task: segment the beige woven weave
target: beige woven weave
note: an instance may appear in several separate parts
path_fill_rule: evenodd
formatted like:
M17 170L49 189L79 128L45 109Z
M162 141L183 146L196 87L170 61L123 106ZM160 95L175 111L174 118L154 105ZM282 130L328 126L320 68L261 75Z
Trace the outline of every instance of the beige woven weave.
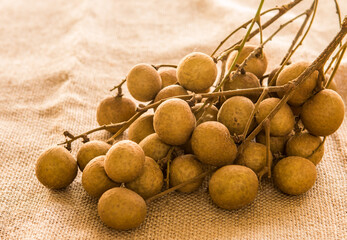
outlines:
M56 1L15 0L0 1L0 239L211 239L347 239L347 183L346 179L347 147L347 125L346 120L337 133L327 138L325 159L317 166L318 178L312 190L301 196L291 197L281 193L273 187L271 182L265 180L254 203L243 209L235 211L225 211L213 205L206 189L206 182L200 190L190 195L177 193L170 194L150 204L146 221L139 228L132 231L118 232L103 225L97 214L97 201L88 196L81 186L81 172L67 189L59 191L48 190L37 181L34 170L36 159L43 150L63 140L62 131L69 130L73 133L80 133L97 126L95 115L97 103L108 94L108 89L117 84L133 65L140 62L176 64L186 54L192 51L211 53L221 39L233 29L254 15L258 1L199 0L187 1L132 0L122 1L101 0L95 1L64 0ZM333 1L320 1L316 20L308 37L293 59L313 61L339 30ZM268 54L270 70L283 56L300 24L296 21L265 47ZM337 78L341 93L347 99L346 81L347 73L347 62L345 57ZM309 6L311 1L304 1L281 20L288 19ZM265 9L288 2L270 0L264 4ZM92 139L107 138L107 133L92 134ZM342 14L347 14L347 2L340 1ZM276 27L264 32L265 37ZM77 144L72 152L76 154ZM235 37L241 37L243 32ZM256 37L252 42L257 43Z

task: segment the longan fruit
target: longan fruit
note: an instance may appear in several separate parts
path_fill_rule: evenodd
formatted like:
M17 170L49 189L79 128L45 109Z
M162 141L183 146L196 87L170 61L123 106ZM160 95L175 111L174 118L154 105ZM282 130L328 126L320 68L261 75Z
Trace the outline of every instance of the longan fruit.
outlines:
M198 52L194 52L185 56L179 63L177 69L177 77L179 84L190 91L197 92L205 90L212 86L216 79L217 75L217 67L215 63L211 57L206 54Z
M320 137L312 135L310 133L304 132L306 133L300 133L296 134L289 139L286 145L286 155L289 156L299 156L305 158L309 160L315 165L317 165L321 160L324 154L324 144L322 144L322 141ZM317 151L314 153L312 152Z
M300 115L302 122L306 129L312 134L318 136L326 136L330 135L335 132L339 128L342 123L344 118L344 114L345 110L344 103L340 95L336 92L330 89L324 89L319 92L308 100L303 106L302 111Z
M190 154L186 155L182 155L175 158L172 162L170 166L170 184L172 187L176 186L193 178L203 173L203 170L202 165L194 155ZM198 189L201 185L203 181L203 178L201 178L197 180L178 189L178 191L186 193L189 193L194 191Z
M124 188L117 187L109 190L104 193L101 197L98 202L98 214L103 222L108 226L117 230L126 230L138 227L145 219L147 211L146 204L144 200L141 196L134 192L128 189Z
M218 113L217 117L218 121L225 125L228 129L231 135L238 135L242 134L246 126L247 122L251 115L254 109L254 105L252 101L248 98L241 96L234 96L225 101L221 107ZM250 126L249 131L251 131L255 126L255 119L253 118Z
M289 105L298 106L302 105L312 94L317 84L318 76L318 71L314 71L311 75L302 82L294 91L291 97L289 98L288 103ZM278 76L276 83L277 86L281 86L286 84L290 81L294 80L301 75L301 73L305 71L311 64L307 62L297 62L299 63L294 63L284 68ZM285 92L278 92L278 97L282 98Z
M79 167L81 171L83 171L86 165L93 159L98 156L102 155L106 155L107 151L109 150L111 146L105 142L97 140L95 140L86 143L82 145L77 153L77 162Z
M270 151L274 154L284 154L285 150L285 147L289 137L289 135L285 135L287 136L270 136ZM266 145L266 137L264 132L260 132L256 137L256 142Z
M128 130L128 139L137 143L139 143L146 137L151 134L155 132L154 129L153 124L153 120L154 114L149 114L140 117L133 122L130 126Z
M144 164L145 160L145 156L144 152L140 146L136 143L132 141L128 140L122 140L113 145L107 153L105 161L105 170L107 174L113 181L123 183L129 182L133 180L138 177L143 169Z
M234 142L231 138L230 134L227 128L222 124L218 122L213 121L209 121L201 124L196 127L193 133L191 138L191 142L192 148L194 153L201 162L212 165L217 166L221 166L229 164L232 164L236 157L237 152L237 148Z
M105 171L104 166L105 155L101 155L103 156L98 156L91 160L86 166L82 174L82 185L83 187L90 196L98 198L106 191L110 189L115 187L119 187L121 184L113 181L108 177Z
M201 123L203 122L210 121L217 121L218 108L215 106L213 105L206 110L208 112L205 115L205 116ZM202 116L204 111L202 110L198 112L196 111L204 104L202 103L197 103L196 105L191 108L192 112L193 112L196 119L198 122L198 119Z
M250 59L249 60L244 68L245 72L250 72L252 73L259 78L261 78L265 72L267 68L267 64L268 64L266 55L264 51L258 56L254 57ZM257 47L258 46L250 45L245 45L241 51L240 55L236 63L240 65ZM227 60L226 67L226 72L228 72L234 60L237 55L238 51L234 50L236 51L231 52ZM232 70L236 70L235 66Z
M257 195L258 189L258 179L255 173L249 168L244 166L236 165L227 165L217 170L212 176L209 183L209 192L213 202L220 207L228 210L241 208L253 202Z
M146 156L143 170L140 175L134 180L125 184L127 188L132 190L138 194L145 199L149 198L155 195L161 191L164 182L163 179L163 174L158 164L151 158Z
M156 95L160 90L162 86L162 82L161 78L159 74L151 65L142 63L136 65L132 68L128 74L126 79L127 87L130 93L136 100L144 102L150 101L154 99Z
M283 159L278 162L274 168L273 175L274 181L276 186L283 192L292 195L299 195L304 193L311 189L315 182L317 174L315 165L309 160L301 157L295 156L291 156Z
M154 100L154 102L157 102L163 99L171 97L183 95L187 95L188 94L187 90L182 87L183 86L177 85L170 85L160 90L156 96Z
M164 158L167 154L171 147L171 146L165 143L160 139L156 133L154 133L149 135L140 142L139 145L143 150L145 154L145 156L147 156L153 159L158 162L159 160Z
M251 169L256 173L259 173L266 165L267 164L266 155L267 150L265 145L259 143L253 142L249 142L251 143L248 143L240 154L236 161L237 164L246 166L247 167ZM272 154L270 154L270 159L272 159Z
M183 100L174 98L173 99L169 99L160 104L156 111L154 115L154 128L160 139L167 144L174 145L181 145L185 143L190 137L195 127L196 121L194 116L187 102Z
M289 105L285 104L284 104L271 120L270 123L270 131L271 135L276 136L284 136L288 134L293 130L295 122L294 116ZM255 115L257 123L260 124L266 117L275 107L280 101L280 99L276 98L269 98L265 99L260 103L259 108Z
M237 74L232 81L231 78L235 72L234 70L230 75L230 80L226 81L223 87L224 91L240 89L254 88L261 87L259 80L253 73L249 72L242 72L241 74ZM256 102L260 95L261 94L257 93L255 94L251 94L243 95L246 97L250 99L254 102Z
M52 189L59 189L64 188L71 184L75 178L77 174L78 169L76 160L73 157L70 152L63 147L59 146L55 146L48 149L41 154L38 159L36 163L35 171L37 179L46 187Z
M170 85L173 85L177 83L177 72L175 68L170 68L166 69L160 69L158 72L161 78L162 82L162 88L164 88Z
M110 124L114 124L123 122L129 120L136 112L136 105L131 99L124 97L107 97L101 101L98 106L96 115L98 124L101 126ZM122 127L116 127L107 130L112 133L116 132Z

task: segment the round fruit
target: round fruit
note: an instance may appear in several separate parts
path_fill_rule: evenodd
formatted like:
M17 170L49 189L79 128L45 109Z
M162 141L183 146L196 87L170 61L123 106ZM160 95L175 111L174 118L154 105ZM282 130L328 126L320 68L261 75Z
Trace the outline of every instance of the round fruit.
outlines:
M98 213L102 221L108 226L113 228L117 230L125 230L135 228L139 226L145 219L147 210L146 209L146 204L142 197L136 193L128 189L116 187L109 190L104 193L99 200L98 205Z
M295 121L294 116L292 112L290 107L286 104L284 104L271 120L270 123L270 131L271 135L276 136L284 136L290 133L294 127ZM258 112L257 112L255 116L258 124L262 122L267 116L276 106L280 101L280 99L276 98L267 98L260 103Z
M324 154L324 144L322 144L322 141L320 137L314 136L306 132L307 133L302 133L296 134L289 139L286 145L286 154L289 156L299 156L305 158L309 160L314 164L317 165L321 160ZM315 153L313 152L316 151Z
M187 90L182 87L183 86L177 85L170 85L172 86L168 86L160 90L156 97L155 96L154 102L157 102L163 99L171 97L183 95L187 95L188 94Z
M224 84L223 89L225 91L230 90L243 89L252 88L256 88L261 86L259 80L253 73L249 72L244 72L240 74L237 74L231 81L231 76L236 73L234 72L233 71L230 75L230 80L229 80ZM253 94L243 95L246 97L250 99L255 103L260 95L258 92L257 94Z
M160 139L167 144L174 145L181 145L185 143L190 138L191 134L195 127L196 121L194 116L188 104L183 100L173 98L166 101L159 105L154 115L154 128Z
M42 184L48 188L53 189L59 189L64 188L71 184L75 178L77 174L78 169L76 160L73 157L70 152L63 147L59 146L55 146L43 152L39 157L36 163L35 173L37 178Z
M85 169L82 174L82 183L83 187L90 196L99 198L106 191L110 189L116 187L118 187L122 184L114 182L107 176L107 175L104 168L104 164L105 156L103 155L104 156L99 156L90 161L86 166Z
M145 159L145 155L142 149L139 145L132 141L126 140L122 140L113 145L107 153L105 161L105 170L107 174L113 181L123 183L129 182L133 180L138 177L141 173L143 169Z
M177 75L178 81L180 85L189 90L194 92L199 91L205 90L212 86L212 85L216 79L217 75L217 67L215 63L211 57L203 53L198 52L194 52L185 56L179 63L177 69Z
M155 132L154 129L153 124L153 120L154 114L149 114L140 117L131 124L128 130L128 139L137 143L139 143L146 137L151 134Z
M194 154L196 155L201 162L217 166L221 166L229 164L232 164L236 157L237 152L237 148L234 142L231 138L230 134L227 128L222 124L218 122L212 121L208 121L197 126L193 133L191 140L191 143Z
M302 194L306 192L311 189L315 182L317 173L316 174L316 169L314 164L309 160L301 157L295 156L290 156L279 161L276 165L273 173L274 181L278 188L285 193L293 195L297 195Z
M218 121L225 125L228 129L231 135L238 135L242 134L251 115L253 110L254 110L254 106L253 102L249 99L245 97L241 96L234 96L225 101L221 107L218 113L217 117ZM255 121L253 117L249 130L250 132L255 126Z
M344 117L344 103L340 95L334 91L330 89L326 89L319 92L311 98L304 104L300 117L306 129L312 134L318 136L327 136L332 134L339 128L343 121Z
M98 156L102 155L106 155L107 151L109 150L111 146L105 142L96 140L83 144L77 153L77 162L79 167L81 171L83 171L86 165L93 159Z
M208 112L205 115L204 119L200 122L213 121L217 121L217 117L218 111L217 107L216 107L213 105L206 110ZM202 110L198 112L196 111L204 104L202 103L197 103L196 105L191 108L192 112L193 112L195 117L197 121L202 117L204 111Z
M187 155L182 155L175 158L172 162L170 166L170 183L171 187L176 186L193 178L203 173L203 170L202 165L197 159L194 155L189 154ZM188 193L192 192L198 189L201 185L203 181L203 178L201 178L192 183L186 185L178 189L178 191Z
M257 76L259 78L261 78L265 72L268 64L266 56L264 50L263 53L258 56L254 57L250 59L249 60L244 68L245 72L250 72ZM258 47L256 46L251 45L248 45L244 46L238 59L235 64L242 64L242 62ZM238 51L234 50L236 51L231 52L227 60L226 67L226 71L227 73L230 68L234 60L237 55ZM235 66L232 70L236 70Z
M292 95L288 100L288 104L295 106L299 106L303 104L312 94L317 84L318 76L318 71L314 71L311 75L302 82L294 91ZM276 81L276 85L279 86L284 85L300 76L302 72L303 72L309 67L310 63L306 62L299 62L290 65L282 70ZM284 92L278 92L278 97L283 97Z
M136 105L131 99L124 97L107 97L100 102L97 109L97 121L100 126L119 123L129 120L136 112ZM113 133L117 132L121 127L116 127L107 130Z
M267 162L266 158L266 154L267 150L266 151L266 146L262 144L253 142L249 142L245 147L242 152L239 156L236 162L237 164L246 166L247 167L251 169L256 173L258 173L265 167ZM272 153L270 156L271 160L272 158Z
M126 80L128 89L130 93L136 100L145 102L153 100L158 92L160 91L162 84L161 78L159 74L151 65L147 64L136 64L130 71L127 76Z
M171 68L167 69L160 69L158 72L161 78L162 82L162 88L164 88L170 85L173 85L177 83L176 69L174 68Z
M158 162L159 160L164 158L167 154L171 147L171 146L167 144L160 140L160 139L156 133L153 133L148 136L142 140L139 144L139 145L143 150L145 154L145 156L147 156L153 159Z
M287 135L285 136L270 136L270 149L273 154L284 154L285 150L285 146L288 140L289 136ZM260 132L256 137L256 141L261 144L266 145L266 137L264 132Z
M242 166L236 165L227 165L217 170L212 176L209 183L209 192L212 199L215 204L220 207L228 210L241 208L253 202L257 195L258 187L258 179L256 175L250 168Z
M149 198L155 195L161 191L163 184L163 174L159 166L152 158L146 156L144 166L142 173L134 180L130 182L126 183L126 187L132 190L138 194L145 199Z

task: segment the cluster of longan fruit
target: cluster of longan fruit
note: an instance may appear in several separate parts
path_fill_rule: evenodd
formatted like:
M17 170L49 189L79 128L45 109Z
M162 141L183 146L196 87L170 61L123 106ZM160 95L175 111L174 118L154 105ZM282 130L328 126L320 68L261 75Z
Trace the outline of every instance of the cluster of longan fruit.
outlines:
M139 64L133 67L126 77L127 87L132 97L141 102L161 103L154 108L154 114L146 114L141 116L131 124L128 130L128 140L122 140L110 145L103 141L91 141L82 145L75 159L68 150L60 146L51 148L43 153L39 158L36 165L36 176L41 183L52 190L67 187L76 177L78 167L82 172L82 185L88 194L99 199L98 206L98 213L102 221L108 226L121 230L138 227L146 218L146 200L163 191L165 181L173 188L200 175L212 165L216 168L209 181L209 193L213 202L218 206L225 209L237 209L248 205L257 197L260 175L272 173L274 183L278 189L287 194L296 195L306 193L316 182L316 166L322 159L324 152L324 144L321 137L330 135L338 129L344 119L344 102L334 90L322 88L322 84L317 70L295 89L288 102L282 106L269 123L271 155L267 157L266 136L264 131L260 132L254 140L239 148L243 141L239 137L249 125L248 134L264 120L280 101L285 93L281 92L267 94L255 110L255 104L260 96L259 92L241 96L213 98L209 107L204 106L205 98L186 101L174 96L190 95L211 92L217 79L218 68L213 58L203 53L194 52L185 56L179 63L177 68L163 68L159 70L148 64ZM231 72L230 79L223 86L222 91L250 88L258 88L267 83L263 76L267 69L267 59L263 50L262 53L251 58L241 72ZM104 98L97 108L97 121L100 126L125 122L135 115L138 110L134 100L120 95ZM272 80L278 87L295 80L310 64L306 62L297 62L286 66L276 79ZM187 193L195 191L202 185L203 177L195 181L184 184L177 191ZM237 64L241 64L256 47L247 44L241 51ZM237 54L236 50L229 55L225 65L228 72ZM107 129L112 133L118 132L120 126ZM269 159L274 160L270 169L265 170ZM268 81L274 76L275 69L269 76Z

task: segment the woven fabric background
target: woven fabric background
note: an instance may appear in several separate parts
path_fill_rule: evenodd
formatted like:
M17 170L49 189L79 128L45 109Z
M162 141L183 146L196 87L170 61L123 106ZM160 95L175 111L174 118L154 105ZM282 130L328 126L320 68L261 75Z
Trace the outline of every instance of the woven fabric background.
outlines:
M97 126L95 114L98 101L110 94L108 90L122 79L134 64L144 62L155 64L164 63L177 64L182 57L192 51L211 53L220 41L233 29L253 16L257 7L257 0L203 0L181 1L138 0L116 1L106 0L92 1L70 0L48 1L22 0L1 0L0 5L0 239L231 239L347 239L347 181L346 177L347 157L347 125L346 120L339 130L327 139L325 157L317 167L318 179L313 188L302 196L287 196L275 189L270 181L264 180L261 184L259 193L254 203L240 210L230 211L223 210L213 205L207 191L207 183L198 191L191 194L174 193L157 200L149 205L147 219L138 229L120 232L106 227L97 216L97 200L88 196L81 186L81 171L70 186L64 190L52 191L42 186L35 177L35 162L42 151L64 140L62 132L68 130L77 134ZM305 60L310 61L316 58L338 31L338 24L333 1L320 1L316 20L304 44L293 57L293 61ZM271 41L265 48L269 61L269 71L274 68L284 55L300 25L301 20L292 24ZM336 78L340 93L347 101L347 60L346 57ZM281 18L282 23L310 6L310 1L305 1ZM288 2L269 0L263 5L265 9ZM91 135L91 139L104 139L110 135L104 132ZM342 15L347 14L347 2L340 1ZM263 32L266 38L276 28L276 24ZM239 39L246 32L242 31L232 39ZM80 142L72 146L75 155ZM251 42L257 44L259 40L255 37Z

